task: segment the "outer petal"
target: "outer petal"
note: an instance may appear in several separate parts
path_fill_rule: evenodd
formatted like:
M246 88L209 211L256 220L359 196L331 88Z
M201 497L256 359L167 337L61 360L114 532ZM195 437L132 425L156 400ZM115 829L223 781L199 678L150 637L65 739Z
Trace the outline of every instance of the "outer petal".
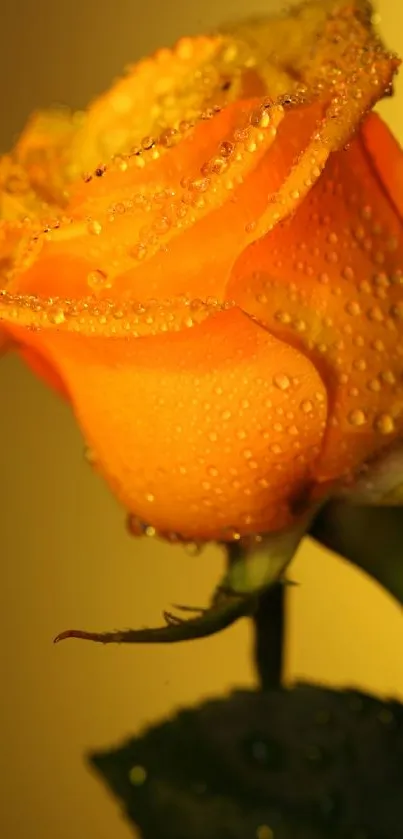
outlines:
M403 156L401 148L389 129L376 113L372 113L362 125L362 140L369 159L389 198L394 204L399 215L403 219Z
M12 332L18 340L50 360L66 386L84 434L97 459L99 468L128 509L161 532L177 532L186 539L233 539L242 534L275 530L287 525L293 518L292 506L309 487L312 468L319 452L326 421L326 394L318 372L304 356L272 336L237 309L223 311L184 331L134 339L90 337L69 331L69 321L58 325L50 322L36 332L18 325L17 313L3 308L2 315L12 318ZM27 308L20 310L20 322L26 321ZM304 410L309 400L313 410Z
M401 330L403 311L403 226L384 184L393 181L392 172L396 167L397 177L402 165L402 152L391 140L379 117L371 116L347 150L336 153L331 157L322 177L293 218L246 251L236 265L227 293L277 335L304 350L320 371L329 388L330 420L317 472L320 479L334 478L355 469L363 460L376 454L403 431L403 344ZM374 129L380 142L389 146L387 178L379 179L374 158L368 155L368 142Z

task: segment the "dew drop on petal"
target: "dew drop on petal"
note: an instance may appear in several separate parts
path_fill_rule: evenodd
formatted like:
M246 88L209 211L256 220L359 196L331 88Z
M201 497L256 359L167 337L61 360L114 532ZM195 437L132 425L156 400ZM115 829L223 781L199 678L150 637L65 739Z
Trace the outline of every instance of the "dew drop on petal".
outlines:
M107 275L104 271L98 269L90 272L87 276L87 283L90 288L95 291L104 289L111 288L111 283Z
M393 433L395 429L395 424L392 416L388 414L384 413L378 416L375 420L374 425L375 430L382 434L387 435Z
M57 325L61 325L65 320L65 315L63 309L55 306L49 309L47 313L48 319L50 323Z
M307 414L311 413L314 409L313 403L309 400L303 400L300 405L300 407L303 412L303 413Z
M392 385L396 384L396 378L394 373L390 370L385 370L387 371L382 371L380 374L380 378L383 383L387 384Z
M364 412L360 409L355 409L348 414L348 420L350 424L356 427L363 426L366 422L366 416Z
M88 224L88 232L93 235L100 235L102 231L102 227L101 223L96 220L91 220Z
M276 374L274 377L273 381L275 386L281 390L287 390L290 386L291 382L288 376L283 374Z
M361 308L358 302L356 301L350 301L346 303L345 309L346 313L351 315L352 316L356 316L360 314L361 312Z

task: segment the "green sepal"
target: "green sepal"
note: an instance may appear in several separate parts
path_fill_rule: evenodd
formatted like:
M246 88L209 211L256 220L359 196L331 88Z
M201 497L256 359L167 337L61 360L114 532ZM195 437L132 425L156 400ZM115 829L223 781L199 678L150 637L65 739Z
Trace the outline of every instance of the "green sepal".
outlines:
M232 624L241 617L253 614L256 607L258 597L281 579L312 519L313 512L309 513L298 520L292 528L257 539L250 540L248 544L235 542L225 546L229 557L229 567L215 591L209 608L194 610L188 607L175 607L181 611L197 612L197 615L186 620L168 612L164 612L165 625L160 627L96 633L79 630L67 630L56 637L55 643L70 637L103 643L173 643L205 637L216 633Z
M319 512L309 532L316 540L363 570L381 584L399 603L403 605L403 508L397 507L357 505L338 500L328 502Z

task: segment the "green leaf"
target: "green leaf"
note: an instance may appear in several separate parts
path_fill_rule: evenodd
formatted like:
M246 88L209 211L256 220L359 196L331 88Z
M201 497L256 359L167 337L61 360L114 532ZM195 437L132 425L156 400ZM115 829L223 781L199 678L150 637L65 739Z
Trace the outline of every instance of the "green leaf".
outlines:
M327 503L318 514L310 530L310 535L327 547L363 570L377 581L401 604L403 603L403 509L399 507L353 505L340 500L335 500Z
M306 684L263 692L237 691L227 699L211 700L152 727L116 748L91 754L90 763L117 798L131 824L138 828L143 839L400 839L403 821L403 706L396 702L385 702L353 690L338 691Z

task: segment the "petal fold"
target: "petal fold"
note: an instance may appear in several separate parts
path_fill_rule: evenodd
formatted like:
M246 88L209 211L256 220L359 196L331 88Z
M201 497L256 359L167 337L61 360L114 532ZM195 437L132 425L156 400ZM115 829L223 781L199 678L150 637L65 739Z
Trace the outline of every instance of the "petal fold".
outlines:
M245 251L238 261L227 291L229 299L234 300L279 337L304 351L320 371L328 389L329 401L329 422L322 453L317 469L318 479L327 480L354 471L360 463L391 444L403 430L403 346L401 326L403 315L403 233L401 221L367 152L365 140L367 129L365 122L362 131L350 143L348 149L332 154L322 177L292 218Z

